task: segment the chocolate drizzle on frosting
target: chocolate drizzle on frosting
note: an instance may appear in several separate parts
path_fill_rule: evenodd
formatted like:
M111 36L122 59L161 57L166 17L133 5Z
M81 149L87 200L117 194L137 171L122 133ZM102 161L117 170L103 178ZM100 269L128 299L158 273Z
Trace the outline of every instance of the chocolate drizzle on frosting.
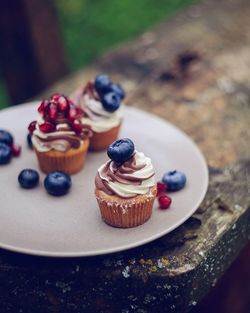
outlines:
M150 158L145 157L143 153L135 152L132 157L121 165L118 165L112 161L109 161L99 168L98 172L95 179L96 188L110 195L117 195L124 198L130 198L135 196L139 194L144 194L148 192L149 188L154 185L154 172Z
M41 143L44 145L48 144L48 146L51 144L55 144L60 141L61 141L62 144L64 140L68 142L69 149L71 147L76 149L80 147L81 142L81 138L83 140L87 138L86 136L82 136L82 135L78 137L74 135L60 135L60 133L58 133L53 136L49 136L45 139L43 139L39 138L40 143Z
M82 142L88 138L91 137L92 133L89 126L86 125L82 126L82 131L78 134L72 130L69 126L62 124L62 126L58 127L61 124L57 124L57 130L55 132L47 133L43 133L39 130L39 126L37 123L37 127L33 134L32 139L33 144L37 147L38 151L48 151L52 149L62 151L66 151L71 148L75 149L79 148Z

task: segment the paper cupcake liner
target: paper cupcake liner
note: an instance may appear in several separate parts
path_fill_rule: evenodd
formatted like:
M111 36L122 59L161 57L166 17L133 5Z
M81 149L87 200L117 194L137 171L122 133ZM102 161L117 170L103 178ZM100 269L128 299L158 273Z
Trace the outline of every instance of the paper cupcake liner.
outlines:
M46 174L52 171L61 171L65 172L69 174L75 174L83 168L85 161L87 151L89 143L87 139L81 146L81 147L77 149L71 149L66 152L54 151L54 150L46 152L40 152L35 150L39 164L41 170Z
M99 151L107 149L110 144L118 138L118 134L120 129L121 124L119 124L119 125L107 131L99 133L93 131L93 135L90 139L90 148L88 148L92 151Z
M97 196L97 202L98 202L102 218L106 223L112 226L122 228L126 228L135 227L140 225L146 222L150 217L152 213L153 203L154 203L155 195L150 196L146 195L144 196L146 197L140 196L140 201L129 202L127 203L123 201L122 203L116 202L110 202Z

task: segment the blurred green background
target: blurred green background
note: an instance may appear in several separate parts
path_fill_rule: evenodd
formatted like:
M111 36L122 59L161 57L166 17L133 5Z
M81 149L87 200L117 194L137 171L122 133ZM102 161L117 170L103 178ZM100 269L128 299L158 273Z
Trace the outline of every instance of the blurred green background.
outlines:
M122 42L130 39L150 28L156 23L195 1L193 0L69 0L54 0L57 10L69 63L71 71L75 71L87 64L112 47ZM0 80L0 109L8 105L8 96L3 80Z

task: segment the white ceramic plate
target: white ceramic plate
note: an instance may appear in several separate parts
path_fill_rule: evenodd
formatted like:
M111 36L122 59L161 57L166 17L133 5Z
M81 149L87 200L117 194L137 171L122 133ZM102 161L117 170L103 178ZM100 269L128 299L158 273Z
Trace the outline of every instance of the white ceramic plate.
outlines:
M147 243L168 233L177 227L190 217L198 207L206 192L208 184L208 172L206 163L200 151L188 136L169 123L147 113L128 107L124 108L124 121L121 132L119 137L130 137L134 142L138 151L142 151L152 159L157 178L160 179L166 170L179 169L187 174L187 184L184 189L171 195L173 201L170 210L158 210L156 201L151 219L143 225L132 229L119 229L108 226L101 219L94 195L94 179L98 167L107 160L106 152L88 154L85 167L80 173L72 176L72 189L68 195L61 197L54 197L47 194L43 186L44 174L40 173L41 182L39 186L32 190L25 190L19 187L17 177L20 171L25 168L38 169L37 161L33 152L27 148L26 139L28 123L37 117L36 109L37 103L32 103L0 111L0 128L9 130L14 136L16 142L22 144L23 149L20 157L12 160L10 164L0 167L0 247L14 251L36 255L66 257L99 255L124 250Z

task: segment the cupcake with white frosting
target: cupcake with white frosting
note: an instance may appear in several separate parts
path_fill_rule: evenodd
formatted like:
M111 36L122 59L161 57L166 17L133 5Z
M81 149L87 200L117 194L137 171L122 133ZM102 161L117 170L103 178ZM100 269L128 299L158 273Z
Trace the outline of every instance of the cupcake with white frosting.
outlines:
M76 107L71 100L60 94L53 94L49 100L43 100L38 108L39 116L38 120L31 122L28 128L30 133L32 134L32 144L38 159L39 165L42 171L46 173L53 171L62 171L69 174L73 174L79 171L83 167L89 144L89 139L92 133L89 126L82 123L81 119L84 114L82 110Z
M90 81L83 87L77 90L71 97L74 103L82 109L85 115L82 119L83 123L90 126L93 133L93 135L90 141L90 150L96 151L105 150L113 141L117 139L122 120L121 103L125 96L125 93L122 87L118 84L112 83L107 75L97 75L94 81Z
M130 139L126 138L116 141L109 146L108 151L109 160L99 168L95 180L95 193L97 201L99 205L102 218L109 225L122 228L134 227L145 223L150 217L152 213L153 202L156 196L156 190L155 175L151 159L145 156L144 153L136 151L133 143Z

